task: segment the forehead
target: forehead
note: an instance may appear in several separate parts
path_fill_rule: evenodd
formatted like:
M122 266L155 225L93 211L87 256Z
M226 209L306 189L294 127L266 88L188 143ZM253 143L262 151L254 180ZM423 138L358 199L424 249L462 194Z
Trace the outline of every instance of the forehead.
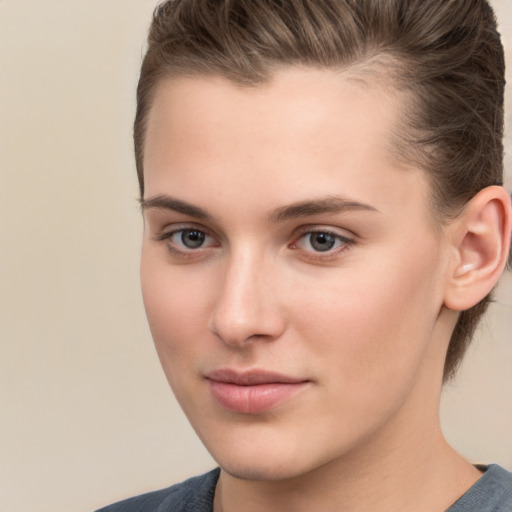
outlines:
M169 78L161 80L157 86L147 125L146 139L150 141L164 128L171 129L178 126L185 136L191 128L196 131L201 127L201 136L214 129L236 127L235 133L230 134L238 143L242 138L249 143L253 138L256 142L267 134L284 136L293 135L296 139L300 128L303 137L336 139L338 143L351 143L352 136L364 131L370 137L379 136L378 140L385 144L391 142L395 131L399 128L400 106L404 100L390 84L390 80L380 74L358 70L348 71L290 67L277 72L266 82L251 86L240 86L221 77ZM348 131L340 131L344 124Z
M365 80L336 71L293 68L277 72L269 82L252 87L242 87L218 77L183 78L162 80L157 89L147 124L144 166L146 181L146 196L163 193L167 188L187 192L196 183L195 195L200 194L199 186L204 187L205 193L214 188L219 180L240 194L250 195L257 188L271 197L273 190L287 190L291 200L300 201L308 196L335 193L356 196L366 202L379 202L385 190L399 200L406 193L409 182L418 171L404 168L395 157L394 138L400 127L401 104L399 93L378 82L371 82L371 74ZM394 182L394 189L384 185ZM332 190L333 186L343 190Z

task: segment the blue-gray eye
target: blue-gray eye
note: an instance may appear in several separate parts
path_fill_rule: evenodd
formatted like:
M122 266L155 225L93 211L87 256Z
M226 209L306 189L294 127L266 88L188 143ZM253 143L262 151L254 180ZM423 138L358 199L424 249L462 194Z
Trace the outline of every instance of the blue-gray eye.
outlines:
M190 229L186 229L181 231L181 237L180 235L181 242L185 247L191 249L195 249L200 247L204 244L206 236L204 232L198 230Z
M328 233L322 232L314 232L309 234L309 242L312 248L316 251L320 252L324 252L330 250L335 246L337 239L338 238Z
M353 241L349 238L337 233L329 231L317 230L319 231L313 231L305 232L294 244L295 247L307 253L320 255L321 254L337 254L338 250L342 250L352 245Z

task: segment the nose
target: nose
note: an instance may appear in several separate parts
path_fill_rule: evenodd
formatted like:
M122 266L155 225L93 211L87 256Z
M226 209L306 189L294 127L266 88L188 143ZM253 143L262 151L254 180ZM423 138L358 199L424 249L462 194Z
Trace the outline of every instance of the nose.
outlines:
M279 300L280 290L275 266L272 262L264 263L263 259L250 254L233 255L225 264L223 273L219 276L220 282L212 310L209 326L210 330L226 344L235 347L244 347L249 343L257 340L266 341L272 341L278 338L286 328L286 316Z

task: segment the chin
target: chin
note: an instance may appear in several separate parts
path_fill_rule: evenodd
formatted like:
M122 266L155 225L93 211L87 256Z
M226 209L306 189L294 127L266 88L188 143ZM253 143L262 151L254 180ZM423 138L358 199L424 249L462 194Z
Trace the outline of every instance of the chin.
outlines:
M294 462L290 461L284 465L281 463L263 462L259 464L252 461L245 462L228 460L226 461L218 461L221 469L232 477L243 480L256 481L282 481L296 478L304 473L298 468Z
M281 439L269 438L264 439L258 438L239 440L231 439L229 445L221 444L207 446L212 456L224 472L237 479L255 481L268 481L266 482L292 480L315 471L329 463L335 458L332 450L325 450L311 442L294 440L292 435Z
M258 445L258 443L244 442L246 443L234 443L229 447L214 447L217 449L209 450L212 456L223 471L235 478L246 480L257 480L274 481L287 479L295 477L296 463L297 455L291 456L281 453L270 444Z

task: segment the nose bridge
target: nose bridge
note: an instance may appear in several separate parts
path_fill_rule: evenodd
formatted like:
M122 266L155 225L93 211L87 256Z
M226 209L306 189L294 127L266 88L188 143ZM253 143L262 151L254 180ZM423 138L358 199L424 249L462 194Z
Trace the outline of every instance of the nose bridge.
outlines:
M226 343L232 345L243 345L250 340L261 339L271 340L277 338L284 327L284 320L277 302L277 298L272 290L272 281L273 267L272 262L267 261L266 256L247 244L245 247L233 248L225 263L223 274L221 278L212 313L210 328L214 333Z

